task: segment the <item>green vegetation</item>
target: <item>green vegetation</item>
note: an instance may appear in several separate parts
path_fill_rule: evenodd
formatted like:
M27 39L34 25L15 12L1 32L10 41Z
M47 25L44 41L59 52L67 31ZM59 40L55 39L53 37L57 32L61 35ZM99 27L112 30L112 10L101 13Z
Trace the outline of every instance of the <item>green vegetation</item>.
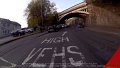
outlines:
M46 26L50 25L57 22L57 13L56 8L54 3L52 3L48 0L32 0L29 4L25 11L25 16L27 16L28 27L30 27L34 28L35 27L42 28Z
M76 19L78 18L74 17L71 17L73 18L69 18L68 21L67 19L65 23L68 24L75 24L76 23Z

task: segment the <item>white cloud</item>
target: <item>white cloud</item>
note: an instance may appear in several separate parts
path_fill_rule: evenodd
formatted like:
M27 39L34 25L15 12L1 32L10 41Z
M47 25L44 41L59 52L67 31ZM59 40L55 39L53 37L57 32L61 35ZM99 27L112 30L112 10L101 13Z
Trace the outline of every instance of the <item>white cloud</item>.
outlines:
M9 19L13 21L15 21L21 24L23 26L21 27L26 27L27 25L27 23L24 16L22 15L24 15L24 11L26 8L28 4L31 0L0 0L0 18L4 18ZM72 5L68 3L69 2L62 0L64 1L60 0L49 0L56 3L56 7L59 9L57 9L59 13L60 12L66 9L71 6L72 6ZM76 2L75 0L74 2Z
M60 12L64 10L64 8L62 8L58 5L56 5L58 13L59 12Z
M31 1L29 0L0 0L0 18L4 18L9 19L13 21L15 21L21 24L23 26L21 27L26 27L27 25L25 18L23 15L24 15L24 11L27 6L27 4Z

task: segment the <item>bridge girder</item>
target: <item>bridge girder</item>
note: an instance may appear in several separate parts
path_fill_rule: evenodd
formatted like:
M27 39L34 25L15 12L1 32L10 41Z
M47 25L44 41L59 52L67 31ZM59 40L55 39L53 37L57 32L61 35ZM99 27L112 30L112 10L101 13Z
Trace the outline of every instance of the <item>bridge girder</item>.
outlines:
M86 2L82 2L82 3L75 5L59 13L59 16L61 16L72 11L76 11L74 10L79 11L83 9L87 9L87 3Z
M59 16L59 22L63 21L68 18L75 17L80 17L84 18L89 15L88 10L87 3L85 2L81 2L83 3L80 3L69 8L63 11L58 14Z

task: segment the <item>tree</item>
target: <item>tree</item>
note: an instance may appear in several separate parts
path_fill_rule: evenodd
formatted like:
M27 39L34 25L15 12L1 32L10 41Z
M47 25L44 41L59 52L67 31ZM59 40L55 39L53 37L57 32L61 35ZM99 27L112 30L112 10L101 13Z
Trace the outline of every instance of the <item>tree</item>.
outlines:
M39 27L37 26L41 27L44 27L46 25L52 24L54 20L55 16L55 15L57 12L55 7L55 3L52 3L48 0L32 0L28 5L28 6L25 11L25 16L27 16L27 20L29 28L30 27Z

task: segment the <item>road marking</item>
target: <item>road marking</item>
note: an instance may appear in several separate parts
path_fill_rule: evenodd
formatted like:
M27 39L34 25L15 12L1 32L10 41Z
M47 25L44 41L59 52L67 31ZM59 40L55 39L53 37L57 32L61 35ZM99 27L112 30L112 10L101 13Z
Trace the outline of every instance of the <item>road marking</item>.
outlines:
M27 57L23 62L22 65L26 64L29 60L35 56L42 48L38 48L40 49L38 50L33 54L33 53L36 49L37 48L33 48L33 49Z
M82 60L78 61L75 62L73 59L74 58L69 58L71 64L75 66L82 66L84 64Z
M47 66L44 64L34 63L30 65L33 67L45 68Z
M90 63L86 63L85 60L85 58L83 54L81 53L83 52L78 52L75 50L79 50L79 47L75 46L67 46L69 47L56 48L58 47L52 48L39 48L38 50L35 48L33 48L27 57L23 62L22 65L18 65L10 62L1 57L0 56L0 60L1 60L11 65L11 66L6 67L8 66L1 66L0 68L2 67L5 68L21 67L26 67L24 66L32 67L43 68L47 67L52 68L57 67L54 65L62 66L62 68L66 68L67 66L66 60L70 61L70 65L74 66L75 67L79 67L85 65L91 65L95 65L95 63L91 63L91 64ZM37 63L42 56L44 59L44 56L48 57L46 55L49 50L52 50L53 51L52 58L50 58L51 60L49 65L46 63L42 63L42 60L41 63ZM55 57L62 57L62 63L57 63L59 64L55 63L55 59L58 59ZM69 52L70 56L72 55L77 56L78 56L78 58L72 57L70 57L66 58L66 52L68 54ZM31 60L34 60L29 63L28 62L29 60L33 59ZM60 50L61 52L58 51L58 49L62 49ZM69 68L69 65L68 66Z
M66 68L67 67L66 64L65 53L65 47L62 47L62 52L64 53L62 59L62 68Z
M0 60L2 60L2 61L7 63L11 65L11 66L8 67L15 67L17 65L15 64L10 62L1 57L0 56Z
M84 55L80 52L76 52L71 50L71 48L80 49L76 46L70 46L68 47L67 48L68 52L73 54L77 54L80 55L81 59L85 60L83 59L85 59Z
M76 52L71 50L71 48L80 49L76 46L71 46L67 47L68 52L73 54L77 54L80 55L81 59L80 61L76 61L72 58L69 58L70 63L74 66L82 66L84 63L83 62L85 59L84 55L80 52Z
M55 56L53 55L51 61L49 68L53 68L54 64ZM53 53L54 54L56 51L56 47Z
M46 43L44 42L49 43L52 39L51 37L50 39L46 38L41 44Z
M44 57L43 51L44 52L46 50L52 50L52 48L42 48L44 49L40 52L42 53L39 53L39 54L33 63L36 63L39 59L40 57Z
M50 42L51 44L54 40L55 39L57 38L52 38Z
M68 37L62 37L62 42L67 41L65 42L69 42L70 41Z
M57 53L57 48L54 49L56 50L54 50L51 62L49 68L53 68L54 67L54 63L55 57L60 56L62 57L62 68L66 68L66 64L65 55L65 47L62 47L62 53Z
M58 37L54 38L47 38L41 42L41 44L46 43L50 43L48 44L52 43L56 43L69 42L70 41L68 37Z
M66 36L64 35L68 32L66 31L64 32L63 32L62 36Z

